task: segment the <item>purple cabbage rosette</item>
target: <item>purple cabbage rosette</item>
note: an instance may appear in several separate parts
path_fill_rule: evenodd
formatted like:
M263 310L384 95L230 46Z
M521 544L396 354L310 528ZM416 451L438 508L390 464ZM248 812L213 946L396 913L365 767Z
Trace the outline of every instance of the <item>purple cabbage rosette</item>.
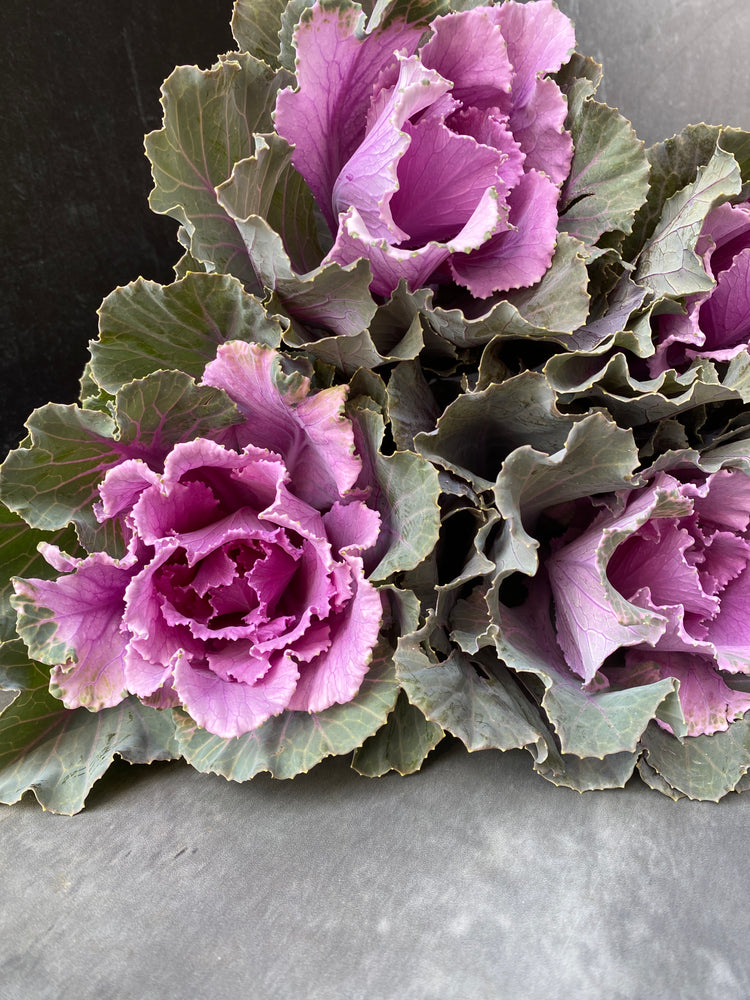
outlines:
M434 367L450 368L459 354L479 355L492 340L566 345L590 315L589 265L603 254L615 255L646 195L648 166L643 147L622 115L593 98L602 73L594 62L576 54L573 25L550 0L496 3L455 11L447 0L390 1L370 9L348 0L236 1L232 25L239 51L227 53L209 70L180 66L163 86L164 125L145 142L154 178L151 207L178 220L185 253L177 275L197 270L232 274L287 322L283 343L333 365L348 377L360 368L379 369L429 353Z
M750 453L746 434L703 453L670 449L644 468L631 432L617 426L607 414L564 415L554 392L541 375L526 373L459 397L442 413L435 430L417 434L416 445L454 484L453 504L445 512L442 539L453 557L438 584L438 604L425 628L400 642L399 676L407 692L427 717L459 736L471 748L525 746L534 754L536 770L552 781L580 789L623 785L637 767L647 783L670 795L714 799L742 785L750 764L750 615ZM508 425L508 416L523 406L529 417L525 428Z
M416 625L417 600L395 580L427 555L437 536L437 476L414 452L386 455L379 451L385 425L377 402L353 387L320 379L308 361L288 359L269 343L218 337L215 322L231 314L248 333L248 319L271 342L281 329L232 278L195 274L164 288L142 280L115 292L102 308L103 329L84 380L84 407L50 404L29 418L30 437L2 466L6 527L14 527L19 551L25 541L27 571L14 574L9 602L16 613L15 629L50 690L39 694L63 717L102 719L127 707L137 712L143 726L169 729L170 756L181 755L196 766L241 780L264 768L284 777L307 769L324 756L353 750L385 724L398 696L391 649L400 630ZM118 386L123 358L144 349L143 330L129 321L149 313L162 321L145 334L153 350L145 363L152 371ZM168 356L170 335L179 336L186 371L160 368L158 352ZM410 490L409 500L399 504L393 488L397 480ZM198 303L204 312L186 325L186 306Z
M279 92L274 117L276 132L293 146L292 163L308 184L332 234L333 244L325 259L345 266L366 258L372 271L371 291L388 297L403 279L413 291L425 285L456 282L477 298L535 284L550 266L556 239L559 189L569 172L572 155L571 135L564 128L567 106L558 85L547 75L559 69L575 47L572 24L547 0L524 4L509 2L435 17L425 41L422 25L394 22L365 30L364 16L355 6L319 2L304 12L294 33L297 86Z
M127 548L121 559L97 551L80 560L45 545L43 554L60 576L51 580L15 579L20 636L39 629L42 616L55 628L55 644L65 645L66 659L52 669L51 690L68 708L89 707L95 711L118 704L129 693L161 709L182 706L201 728L221 737L243 736L283 710L320 711L351 700L362 684L379 634L382 612L380 597L364 575L363 554L375 546L381 517L353 492L363 464L355 453L353 427L343 416L344 387L336 387L311 394L305 378L279 392L278 358L272 348L232 341L219 349L216 360L207 366L201 384L225 390L244 418L224 434L176 442L165 456L126 457L111 466L100 481L94 515L104 527L113 521Z

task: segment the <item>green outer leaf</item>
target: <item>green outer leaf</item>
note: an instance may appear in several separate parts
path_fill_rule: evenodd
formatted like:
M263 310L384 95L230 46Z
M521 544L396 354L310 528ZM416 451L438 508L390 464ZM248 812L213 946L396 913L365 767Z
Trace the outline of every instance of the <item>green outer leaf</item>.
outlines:
M296 49L293 43L294 32L301 19L303 12L308 8L313 6L314 0L289 0L284 9L281 20L279 55L279 61L282 67L286 68L291 74L296 72ZM354 5L346 4L345 10Z
M355 699L347 704L336 705L320 713L286 712L271 719L252 732L234 739L223 739L198 728L190 718L183 713L177 712L177 737L180 749L188 762L199 771L218 773L231 780L245 781L262 771L268 771L276 778L289 778L307 771L327 756L345 754L355 749L382 726L397 700L398 688L394 672L392 651L384 642L376 648L371 667Z
M26 791L32 790L43 809L68 815L79 812L91 787L104 773L117 755L133 763L174 759L179 753L175 739L172 714L143 706L134 698L95 714L83 709L69 710L48 692L49 669L30 661L21 641L14 641L0 647L0 688L20 691L19 695L0 715L0 802L11 804L18 801Z
M439 336L460 347L470 347L485 344L497 336L551 340L566 346L572 334L586 323L590 302L587 289L588 279L584 248L580 241L565 233L560 233L551 265L540 282L530 288L509 293L491 306L488 312L476 319L467 319L460 309L446 310L439 308L424 310L425 323Z
M604 406L621 426L632 427L659 421L702 405L718 403L739 398L741 387L721 382L714 363L707 359L697 359L683 373L670 369L651 379L639 380L630 373L627 355L619 352L607 355L560 354L553 357L545 364L544 372L566 403L584 401L589 407ZM732 371L738 372L738 365Z
M566 126L571 132L574 142L574 154L570 173L561 191L559 229L592 246L604 232L617 231L629 234L637 210L644 202L648 189L649 166L643 144L637 137L629 121L616 110L590 98L591 82L583 79L574 85L569 95L569 109Z
M632 483L632 475L638 464L638 453L631 433L617 425L602 413L592 413L572 426L563 447L550 456L523 445L506 458L494 489L496 507L517 532L522 533L524 524L531 526L544 509L566 501L625 488Z
M11 578L15 576L49 579L57 574L37 550L37 545L42 541L58 545L69 554L77 555L78 543L74 529L68 528L52 533L33 530L19 517L0 504L0 643L15 638L16 615L9 600L13 590Z
M271 114L278 90L294 80L285 70L277 73L248 54L228 53L210 70L204 72L193 66L178 67L163 84L164 127L146 136L146 152L151 163L155 186L150 197L150 205L155 212L170 215L181 223L190 242L189 248L194 258L209 265L208 269L235 274L254 292L262 292L262 287L247 257L247 251L234 223L217 201L216 188L230 177L234 164L254 154L253 134L272 132Z
M376 26L386 27L393 22L400 21L414 24L422 22L426 25L436 17L448 13L452 5L446 0L376 0L372 14L367 27L368 33Z
M2 467L2 502L21 516L31 527L54 531L74 522L87 551L102 548L114 555L122 555L122 541L114 521L100 525L95 516L93 505L99 499L98 488L108 470L127 458L141 457L162 458L179 441L240 422L238 410L223 390L197 385L183 372L159 371L122 387L115 400L116 424L107 414L70 405L49 404L33 412L28 421L32 446L11 451Z
M415 435L415 447L424 457L466 478L479 490L491 489L503 462L514 449L525 444L552 454L562 448L569 432L579 417L559 413L555 393L543 375L528 371L500 383L494 383L477 392L463 394L446 407L433 432Z
M262 217L252 215L245 219L237 218L235 225L242 241L243 251L251 261L259 284L274 291L267 304L268 313L281 313L293 319L292 330L285 338L292 346L301 346L310 340L309 326L330 331L337 335L352 336L366 330L378 307L368 290L372 278L368 261L363 258L343 267L333 262L301 276L295 274L281 238Z
M568 60L554 76L555 80L560 88L570 101L571 92L575 92L575 95L579 101L594 94L599 86L603 77L603 70L601 65L589 56L585 56L578 52L573 52Z
M482 676L468 655L455 648L443 662L434 662L420 645L421 632L399 640L396 656L397 676L410 702L418 707L426 718L461 739L469 750L533 747L534 757L545 757L548 751L546 728L536 707L524 697L511 673L498 663L494 665L493 676Z
M210 386L197 385L190 376L181 371L166 371L162 370L124 385L117 394L115 408L120 443L126 446L137 445L139 450L158 451L166 455L176 443L204 436L209 436L222 429L241 422L243 418L234 403L224 391Z
M732 155L717 147L707 164L699 168L695 180L666 201L660 218L652 235L647 241L640 256L635 276L636 280L650 289L655 296L677 297L693 293L709 291L715 283L706 272L695 248L706 215L718 203L740 192L742 184L739 166Z
M652 724L643 737L644 758L648 766L653 769L668 786L691 799L716 801L733 789L750 769L750 713L730 724L726 731L707 736L697 736L679 739L671 735L656 724ZM659 790L669 794L658 781Z
M558 786L568 787L580 792L624 787L632 775L638 758L638 753L622 752L601 759L581 758L571 755L562 755L563 768L549 765L546 761L534 763L535 770L547 780Z
M624 259L633 260L647 238L651 236L668 199L694 181L698 168L708 163L718 144L723 149L733 154L740 167L743 182L746 186L750 178L750 134L737 129L701 124L689 125L678 134L649 148L647 154L651 167L650 184L646 202L637 213L632 235L626 239L623 251Z
M397 448L414 450L414 437L420 432L429 433L435 428L440 414L440 408L429 387L421 366L418 360L409 360L396 365L391 374L388 384L387 406L393 437Z
M279 68L279 33L281 29L281 16L286 5L285 0L234 0L233 12L231 22L232 33L239 47L273 68Z
M637 761L637 769L640 777L646 785L675 801L685 798L684 794L673 788L650 766L642 753ZM741 790L738 786L738 791Z
M363 481L375 484L371 498L381 515L381 530L377 548L379 562L368 575L372 581L383 581L396 572L412 569L430 554L438 539L440 516L438 502L440 487L436 470L422 458L413 452L398 451L390 455L383 455L380 450L384 432L384 422L380 413L357 405L355 400L349 408L349 413L360 432L358 436L358 449L363 461Z
M306 183L292 165L292 149L285 139L273 133L254 136L255 156L244 159L235 164L229 179L216 189L219 203L236 223L240 223L255 215L265 219L273 230L280 235L295 271L305 273L318 267L324 255L319 240L315 201Z
M201 377L207 363L215 357L217 346L229 340L239 339L278 348L282 330L276 318L270 318L257 298L245 292L240 282L233 276L190 272L185 278L166 286L140 278L127 286L116 289L104 301L99 311L99 339L91 344L91 372L99 386L113 394L129 380L140 378L160 369L179 369L197 380Z
M432 294L427 288L411 293L402 281L387 303L379 305L369 321L369 328L350 336L317 337L312 330L301 327L293 321L292 328L283 336L287 344L335 367L348 378L361 369L374 369L384 365L417 358L423 346L423 333L420 313ZM367 311L360 314L363 322L371 309L369 291L362 294L362 303ZM277 302L279 307L283 309L278 296L272 296L271 303ZM365 277L369 283L369 274Z
M75 406L50 403L33 412L27 422L32 446L11 451L0 469L3 502L33 527L53 531L63 528L72 522L93 532L99 527L93 513L92 504L98 498L97 487L109 468L119 463L124 456L122 447L114 440L115 424L108 415L92 410L82 410Z
M544 689L541 705L557 733L563 755L600 759L624 752L635 753L639 740L652 719L662 714L663 705L673 719L684 726L675 692L677 683L670 679L619 691L610 690L586 691L581 682L568 668L557 645L549 613L549 600L546 592L538 593L527 604L516 610L496 606L492 616L496 629L496 646L498 654L509 667L524 674L531 673L542 681Z
M386 724L370 737L354 753L352 766L358 773L371 777L378 777L393 769L404 776L420 769L427 755L442 739L444 735L442 728L426 719L420 709L410 703L402 690L393 710L389 715Z

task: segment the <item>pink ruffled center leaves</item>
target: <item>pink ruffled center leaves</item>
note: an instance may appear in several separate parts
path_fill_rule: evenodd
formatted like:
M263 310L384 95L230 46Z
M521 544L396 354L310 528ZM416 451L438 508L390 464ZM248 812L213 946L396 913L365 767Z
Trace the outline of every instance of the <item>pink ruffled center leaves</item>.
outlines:
M198 725L223 738L242 735L284 710L318 711L354 698L366 673L379 632L382 613L380 595L365 577L361 555L377 542L381 517L351 490L361 471L340 388L310 395L307 379L284 377L273 350L236 341L223 346L206 370L205 382L227 389L247 419L235 427L236 445L200 438L175 444L159 474L139 460L128 460L109 470L99 489L98 519L120 518L128 543L128 554L119 561L98 552L78 561L51 550L46 557L61 574L53 581L21 580L16 583L19 598L48 610L58 643L64 643L70 658L53 670L53 686L68 707L107 708L131 693L160 708L182 705Z
M578 537L562 544L549 561L548 570L555 603L557 637L569 667L588 684L609 683L625 688L670 676L678 679L680 704L691 735L720 731L750 707L750 697L728 685L724 675L750 672L750 477L737 470L724 469L707 476L684 480L664 473L657 474L652 484L630 495L621 511L600 513ZM624 667L608 658L625 646Z
M696 248L707 272L717 283L709 292L688 296L685 313L658 316L657 320L655 353L649 361L650 374L655 376L673 367L679 369L700 357L726 362L750 347L750 202L737 205L724 203L707 214Z
M417 39L410 36L400 51L394 44L396 26L362 35L360 24L327 4L315 4L295 32L298 88L279 93L275 116L276 130L294 146L293 163L313 190L334 234L334 245L326 259L345 265L363 257L370 261L373 293L385 296L404 278L411 288L448 280L464 285L476 298L536 283L549 266L555 246L559 187L569 172L573 144L564 126L567 104L555 83L543 75L558 70L575 46L572 24L547 0L524 4L510 3L436 17L429 38L416 55Z

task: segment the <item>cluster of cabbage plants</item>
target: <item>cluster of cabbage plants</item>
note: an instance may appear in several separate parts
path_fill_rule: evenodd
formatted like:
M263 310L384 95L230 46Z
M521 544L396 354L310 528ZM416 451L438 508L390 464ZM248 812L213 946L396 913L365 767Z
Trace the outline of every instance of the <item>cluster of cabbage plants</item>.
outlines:
M361 774L411 773L448 733L472 750L526 748L544 778L580 790L623 786L633 774L671 797L714 799L747 783L750 745L750 134L701 124L647 150L622 114L596 99L602 68L576 51L573 24L548 0L470 6L458 0L289 0L235 0L232 28L238 46L207 70L179 66L163 85L164 126L145 140L153 175L152 209L175 218L183 251L172 285L137 280L105 298L77 404L44 406L29 417L27 437L2 465L0 520L4 552L0 596L0 686L16 694L0 717L0 800L12 803L31 788L45 808L73 813L116 754L134 762L183 757L196 768L244 781L263 769L284 778L307 770L329 754L349 754Z

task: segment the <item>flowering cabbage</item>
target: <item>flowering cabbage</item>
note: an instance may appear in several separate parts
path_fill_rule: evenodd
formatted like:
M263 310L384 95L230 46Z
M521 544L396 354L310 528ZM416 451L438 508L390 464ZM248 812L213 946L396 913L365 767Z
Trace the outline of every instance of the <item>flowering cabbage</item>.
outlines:
M661 315L657 320L656 352L649 363L653 376L671 367L679 368L694 358L703 357L726 362L748 348L750 341L750 201L735 205L726 202L713 209L706 218L696 248L707 273L716 283L710 291L697 293L687 297L685 313Z
M536 283L549 266L556 243L558 190L569 172L573 142L563 127L568 106L556 83L545 75L558 70L574 48L572 23L547 0L525 3L510 2L436 17L426 42L420 25L388 21L364 34L360 8L320 2L303 13L295 33L297 89L286 88L276 97L276 132L295 146L292 162L310 187L335 239L326 259L345 265L363 257L370 260L373 293L389 295L403 276L412 288L452 280L479 297Z
M750 709L750 693L733 689L724 676L750 672L750 477L737 469L722 469L712 474L658 473L650 484L619 498L615 506L598 511L587 501L578 502L590 510L589 524L571 530L545 565L555 606L556 636L569 668L586 684L607 683L619 688L641 685L671 677L679 680L679 700L689 736L726 730L730 722ZM573 520L586 515L578 509Z
M99 551L74 559L49 544L43 554L59 574L56 578L15 580L20 634L51 628L67 655L52 670L51 691L70 708L85 706L95 711L118 704L129 692L160 709L182 705L199 726L221 737L240 736L286 709L316 712L354 698L367 670L381 625L381 596L365 577L362 554L376 543L381 518L363 499L367 492L355 487L363 465L354 448L354 430L343 414L346 386L311 393L307 377L283 375L274 350L237 341L222 346L203 374L203 384L223 389L239 408L243 421L210 436L178 441L159 464L126 454L109 468L99 485L98 521L120 525L128 548L121 559Z

